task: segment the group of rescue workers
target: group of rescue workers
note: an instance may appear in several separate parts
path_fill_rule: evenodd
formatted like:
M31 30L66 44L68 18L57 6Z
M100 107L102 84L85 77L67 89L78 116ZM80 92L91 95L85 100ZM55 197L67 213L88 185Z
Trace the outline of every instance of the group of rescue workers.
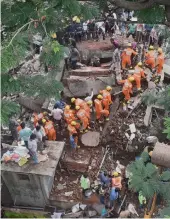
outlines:
M119 80L118 83L123 84L122 94L123 93L124 94L126 103L127 102L129 102L130 98L131 95L133 91L132 90L133 86L132 82L135 81L136 83L137 90L140 91L141 89L141 80L142 78L146 78L145 73L145 67L149 68L153 74L155 69L156 71L156 73L152 75L154 76L153 77L157 76L159 78L159 82L161 80L163 72L162 73L164 62L164 55L162 49L163 48L158 48L157 53L158 51L158 56L156 53L153 46L151 45L148 50L149 51L145 53L145 60L143 65L142 62L138 62L134 69L134 73L128 76L127 79L123 80ZM127 67L131 66L131 61L132 55L137 55L137 52L132 49L132 45L133 44L129 43L127 48L125 49L124 50L121 55L122 61L121 59L122 67L123 72Z

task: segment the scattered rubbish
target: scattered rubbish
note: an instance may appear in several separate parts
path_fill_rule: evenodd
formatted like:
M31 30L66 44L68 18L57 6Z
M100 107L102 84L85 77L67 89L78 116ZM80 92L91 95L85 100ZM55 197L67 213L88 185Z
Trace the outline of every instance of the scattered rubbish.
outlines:
M19 166L22 166L27 163L28 159L25 157L21 157L18 163Z
M119 163L121 162L117 160L116 162L117 166L115 170L117 171L115 172L122 173L122 170L125 169L125 166L124 166Z
M133 204L130 203L128 206L129 213L130 212L133 214L137 214L135 215L139 216Z
M150 136L146 138L146 139L148 143L156 143L158 140L159 139L155 136Z
M97 212L92 210L89 210L88 212L88 216L91 217L93 217L97 215Z
M65 196L71 196L73 193L73 191L69 191L71 192L65 192Z
M127 137L128 141L130 137L128 133L125 133L125 136Z
M60 213L54 212L52 216L51 214L51 218L56 219L57 218L61 218L61 215L64 213Z
M133 132L130 137L131 142L135 137L135 134Z
M129 126L131 133L132 133L136 132L136 128L134 123L130 124Z
M119 218L128 218L130 216L131 212L128 210L124 210L126 211L121 211L119 215Z
M85 210L85 208L88 206L84 204L80 204L79 208L80 206L80 209Z
M59 190L63 190L64 188L65 187L61 184L58 184L56 188Z
M79 211L80 209L80 204L79 203L75 205L72 207L72 213L75 213Z

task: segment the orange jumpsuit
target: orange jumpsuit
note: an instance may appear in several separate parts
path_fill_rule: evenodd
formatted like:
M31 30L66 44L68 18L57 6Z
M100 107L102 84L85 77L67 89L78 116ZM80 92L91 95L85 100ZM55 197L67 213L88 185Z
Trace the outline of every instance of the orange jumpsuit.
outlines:
M148 51L145 55L145 64L147 64L152 70L155 66L155 51L151 50L152 51Z
M132 83L128 81L130 80L127 79L125 80L118 81L123 84L124 84L123 87L122 91L125 97L125 100L128 100L126 101L130 100L130 93L132 93Z
M165 59L164 61L164 54L162 53L160 54L159 54L156 61L157 63L156 62L157 68L157 73L160 74L162 73L162 71Z
M88 114L89 119L90 117L90 108L88 104L86 103L88 102L83 101L83 102L80 107L85 110Z
M56 139L56 130L54 128L53 122L51 121L47 121L44 128L47 136L48 138L48 140L55 141Z
M96 119L99 120L100 120L101 116L104 115L106 117L110 116L109 115L109 111L105 109L106 110L103 110L102 103L102 101L98 99L95 99L94 101L96 113Z
M80 106L81 107L84 101L85 100L83 100L79 98L78 97L75 101L75 106Z
M125 69L128 64L130 67L131 63L131 55L134 54L132 55L137 55L137 51L136 53L133 49L129 48L128 48L124 50L121 56L122 58L122 69Z
M141 67L137 66L136 66L134 70L135 70L133 77L134 77L136 82L137 88L137 89L141 89L141 77L145 78L143 77L145 77L144 72L144 71Z
M65 109L64 112L64 118L67 123L70 124L71 122L76 120L75 111L75 110L68 109L70 110Z
M103 97L102 102L103 105L105 110L109 110L109 106L112 102L111 97L110 91L109 93L107 90L103 90L99 92L101 93Z
M112 178L112 187L118 188L121 189L122 187L121 179L122 181L121 176L116 177Z
M17 131L19 132L22 128L20 125L17 127Z
M39 120L43 119L44 116L43 113L39 113L41 114L34 113L33 116L34 114L34 126L36 126Z
M86 129L88 127L89 123L89 114L83 109L79 109L77 112L77 116L80 120L82 122L83 128L84 129Z

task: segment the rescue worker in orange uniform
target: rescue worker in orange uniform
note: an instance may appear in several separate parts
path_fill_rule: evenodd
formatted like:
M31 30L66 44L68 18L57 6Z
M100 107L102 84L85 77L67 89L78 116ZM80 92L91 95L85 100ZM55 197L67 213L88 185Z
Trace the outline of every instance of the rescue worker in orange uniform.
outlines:
M126 48L123 52L121 56L122 58L122 67L123 71L125 68L126 70L127 64L130 68L131 64L131 58L132 54L135 55L137 55L137 51L136 53L132 48L132 44L130 43L128 43L128 48Z
M69 124L68 125L67 130L68 128L69 134L70 136L74 134L75 132L77 135L77 130L79 130L80 126L80 124L75 121L73 121Z
M145 64L149 66L147 67L151 67L149 68L153 69L155 68L155 53L154 48L155 47L151 46L150 45L149 50L146 54L145 52Z
M84 111L86 110L80 108L80 106L76 106L77 113L76 114L78 118L78 120L79 118L81 122L83 127L83 131L80 132L86 131L85 132L89 131L87 129L89 125L89 120L90 118L88 112Z
M75 110L70 109L70 106L68 105L66 105L64 111L64 118L67 123L68 124L69 124L73 121L76 120L75 112L76 114Z
M80 108L85 110L89 115L88 117L90 118L90 108L87 102L79 98L75 99L76 98L72 98L71 101L71 102L75 104L75 106L80 106Z
M132 86L133 88L132 83L135 79L133 78L135 77L130 76L132 77L127 78L129 79L124 80L120 80L119 83L124 84L123 87L122 91L125 97L125 99L127 102L128 104L130 99L130 94L134 93L132 91Z
M141 77L145 78L144 70L142 68L142 62L140 62L135 66L134 71L134 72L133 76L135 80L136 84L138 90L141 90Z
M48 139L48 140L55 141L56 139L56 131L54 127L54 123L52 121L44 119L42 119L42 121L44 125L45 132Z
M108 115L109 117L109 111L105 109L103 111L102 102L103 96L99 94L97 97L98 98L94 100L95 109L96 113L96 119L100 121L102 114L105 118L106 116L106 121L109 121Z
M164 55L162 49L163 48L158 48L158 56L156 60L156 64L157 74L160 75L161 75L163 69L164 61L165 63Z
M119 173L117 172L113 172L112 185L112 187L119 188L121 191L122 187L122 181L121 183L122 179Z
M40 114L34 113L33 112L34 122L34 123L35 128L38 124L38 121L43 119L45 115L46 117L47 113L48 112L44 112L42 113L38 113Z
M111 93L110 93L112 89L110 86L107 86L105 90L101 90L100 93L101 94L103 98L102 99L102 103L104 107L105 110L109 110L109 106L112 102L111 97Z
M20 123L21 125L21 120L17 120L17 121L19 124L17 127L17 131L19 132L22 128L21 126Z

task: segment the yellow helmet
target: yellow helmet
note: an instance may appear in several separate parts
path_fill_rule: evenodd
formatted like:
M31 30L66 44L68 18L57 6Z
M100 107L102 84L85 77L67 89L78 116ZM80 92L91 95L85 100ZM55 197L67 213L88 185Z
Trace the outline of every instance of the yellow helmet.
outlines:
M92 101L90 99L87 103L88 105L92 105Z
M72 121L71 124L72 126L76 126L77 123L74 121Z
M158 53L162 53L162 51L163 53L162 48L158 48Z
M112 175L116 177L120 174L117 172L113 172Z
M149 156L152 156L153 151L150 151L149 154Z
M112 90L112 87L111 86L107 86L106 89L108 91Z
M149 49L152 50L155 48L151 45L150 47L149 45Z
M45 123L46 123L46 119L42 119L42 122Z
M142 66L142 62L140 62L139 61L138 66Z
M99 99L103 99L103 96L99 94L97 97Z
M47 112L44 111L43 114L44 116L47 115Z
M127 46L130 47L133 45L130 43L129 42Z
M132 76L127 79L131 82L133 82L135 80L133 76Z
M66 110L69 110L70 108L69 104L68 106L67 104L65 107Z
M71 98L71 103L74 103L76 99L75 98Z
M75 16L71 19L74 21L76 21L78 17L76 16Z
M81 107L77 105L75 108L77 110L81 109L79 108Z

